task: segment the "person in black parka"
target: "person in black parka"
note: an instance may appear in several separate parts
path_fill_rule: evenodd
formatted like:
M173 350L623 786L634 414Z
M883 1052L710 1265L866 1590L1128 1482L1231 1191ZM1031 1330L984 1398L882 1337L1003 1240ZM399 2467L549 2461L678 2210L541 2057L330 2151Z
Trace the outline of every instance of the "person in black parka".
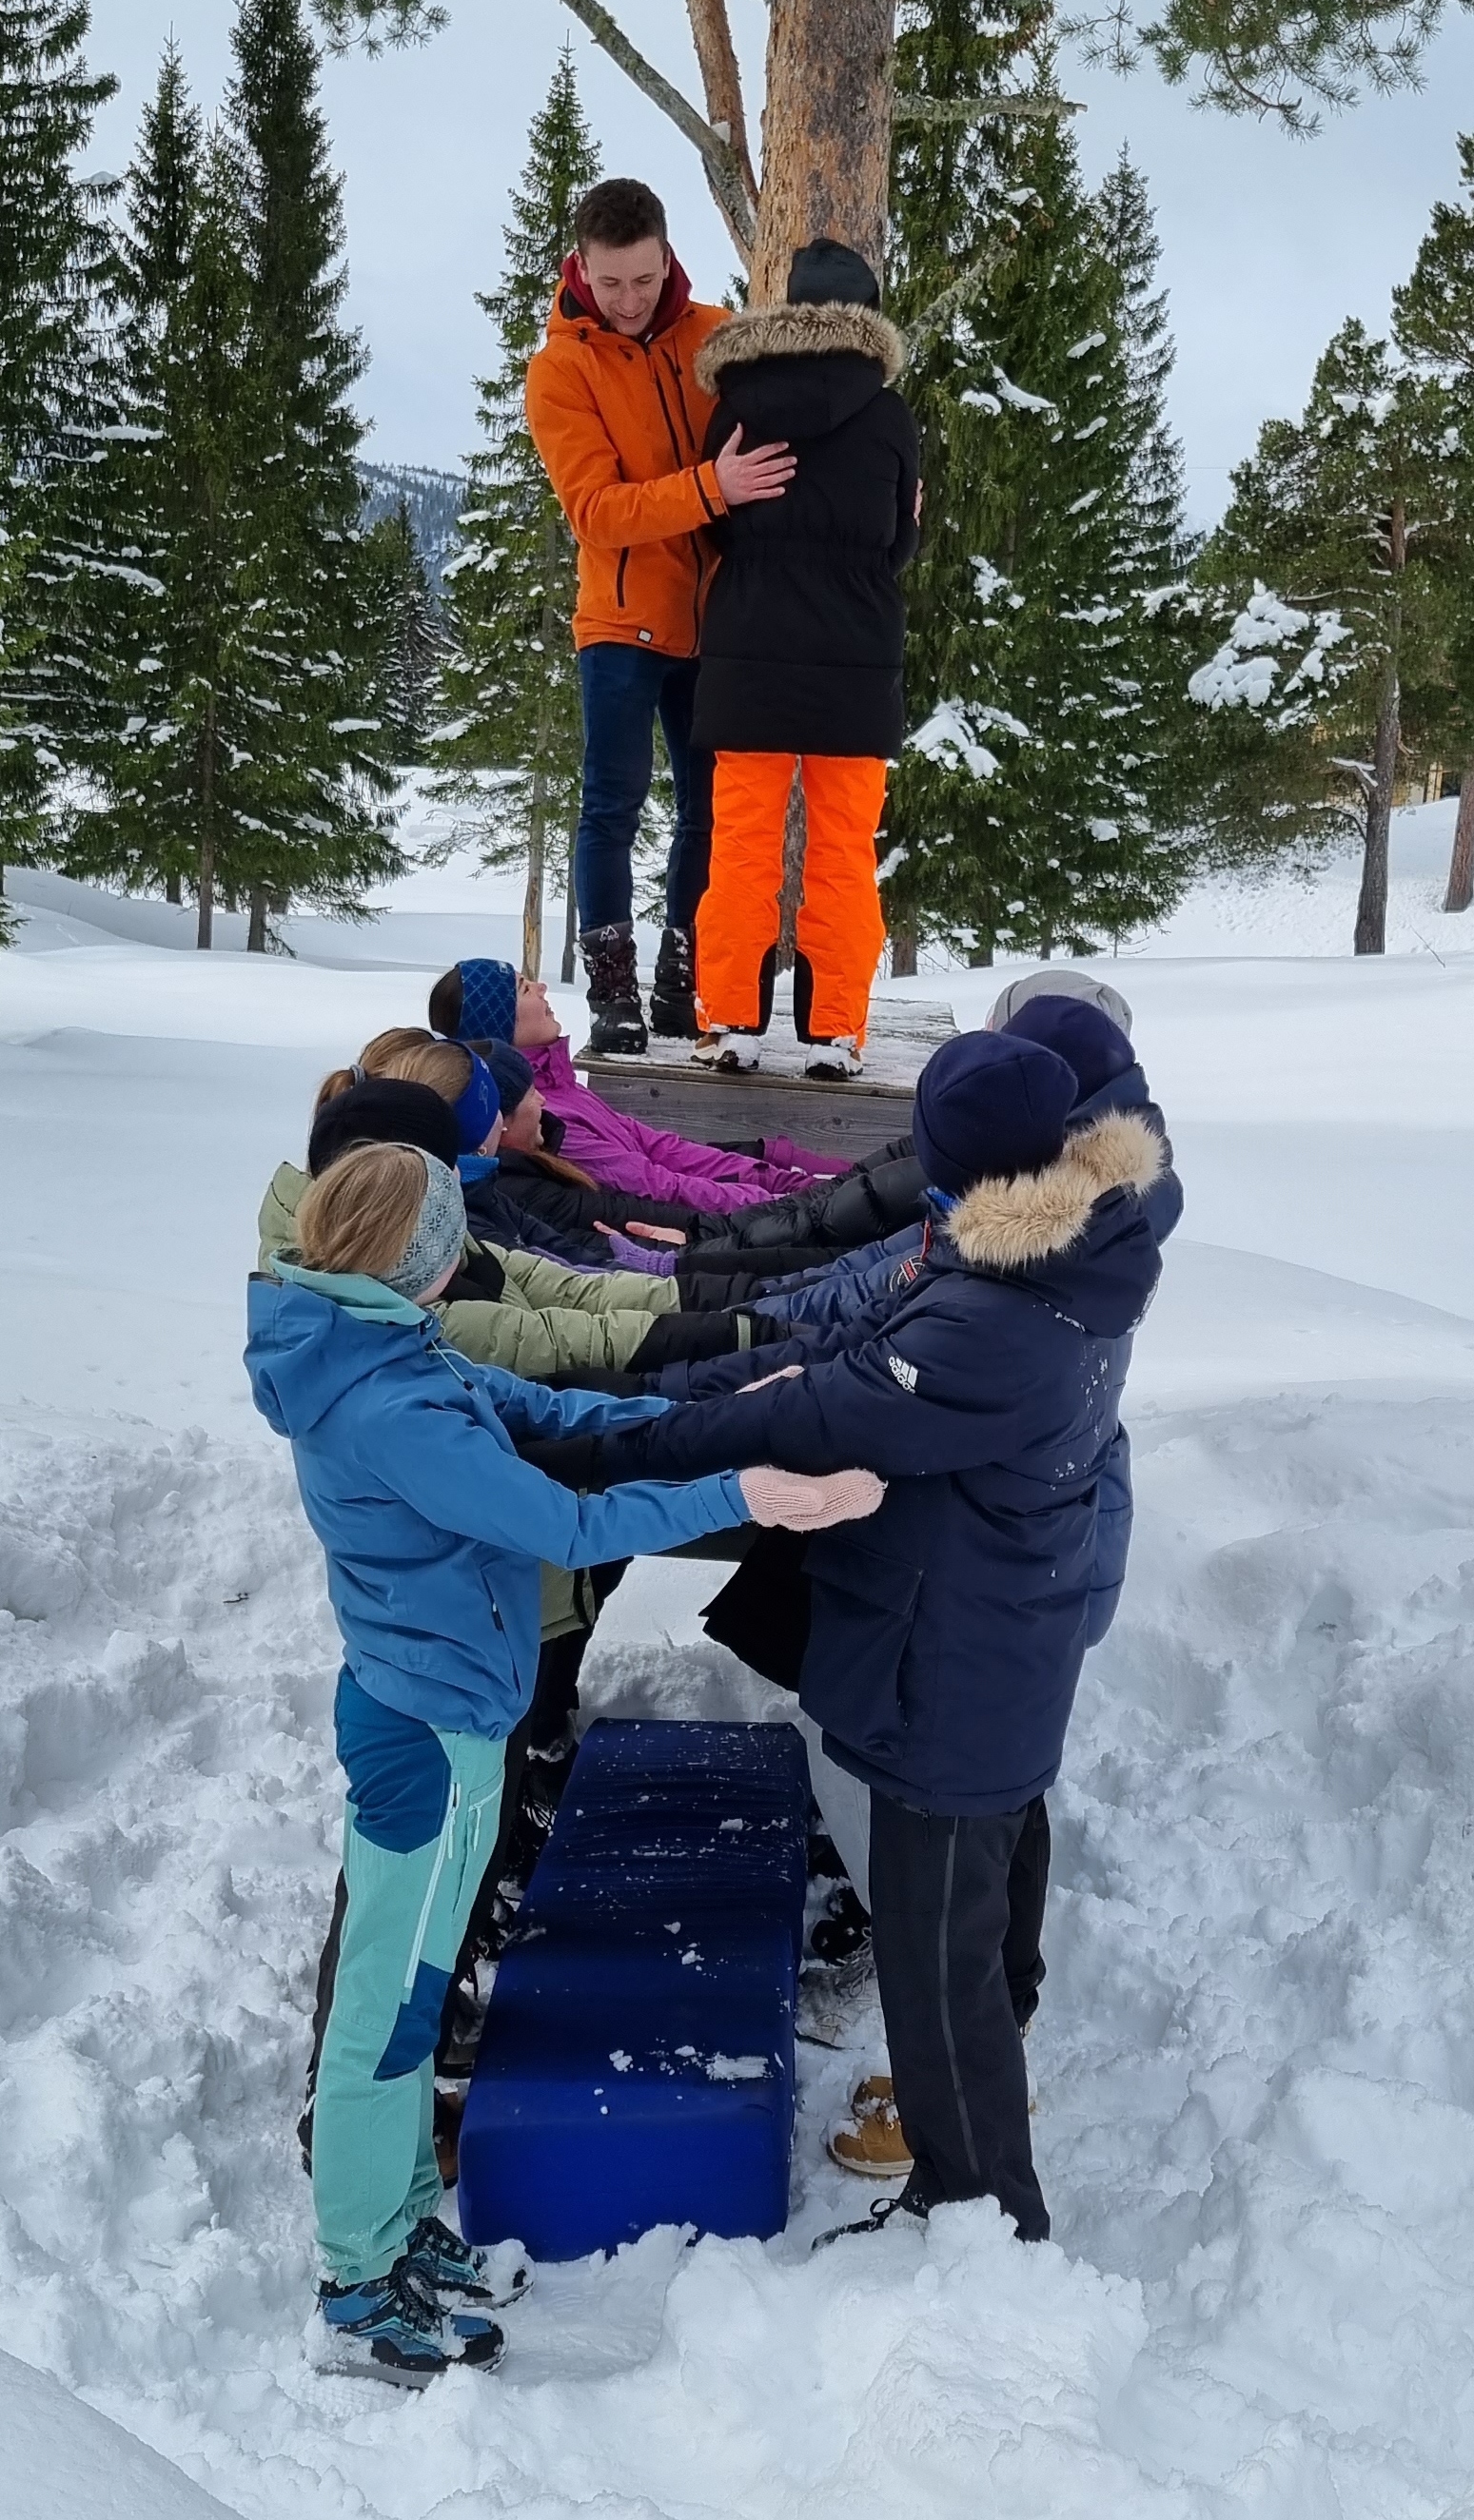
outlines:
M696 360L697 382L718 397L707 446L784 440L799 460L785 496L729 514L715 529L722 559L707 602L692 740L716 752L712 879L697 916L697 987L709 1033L694 1055L704 1064L755 1066L755 1036L767 1028L777 940L786 811L796 761L801 762L808 825L804 902L799 913L794 1015L815 1075L859 1073L869 991L886 934L876 892L874 840L884 803L887 760L902 743L904 611L897 577L919 542L918 442L913 418L895 386L905 353L900 334L880 314L878 283L863 259L833 240L818 239L794 255L786 305L739 314L705 342Z

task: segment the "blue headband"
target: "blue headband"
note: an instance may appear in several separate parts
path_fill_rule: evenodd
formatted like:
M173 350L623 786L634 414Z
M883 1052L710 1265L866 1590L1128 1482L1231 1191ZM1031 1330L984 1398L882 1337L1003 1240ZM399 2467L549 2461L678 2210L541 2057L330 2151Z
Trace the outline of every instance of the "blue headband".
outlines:
M500 1111L500 1100L495 1079L485 1062L474 1052L468 1052L472 1070L470 1081L452 1106L459 1133L461 1151L470 1153L481 1148Z
M517 1000L517 974L510 963L475 957L457 964L462 983L462 1011L454 1037L461 1042L488 1038L511 1043L515 1032Z

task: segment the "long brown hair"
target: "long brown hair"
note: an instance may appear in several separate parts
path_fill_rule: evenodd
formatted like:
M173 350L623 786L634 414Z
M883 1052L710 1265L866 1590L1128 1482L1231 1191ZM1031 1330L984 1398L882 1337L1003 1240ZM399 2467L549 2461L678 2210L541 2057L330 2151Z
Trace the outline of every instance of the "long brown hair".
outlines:
M440 1039L423 1028L398 1026L374 1037L363 1049L356 1065L367 1076L425 1084L451 1104L465 1092L472 1075L471 1053L465 1046ZM318 1089L313 1117L317 1116L328 1102L348 1091L358 1079L351 1069L333 1070Z

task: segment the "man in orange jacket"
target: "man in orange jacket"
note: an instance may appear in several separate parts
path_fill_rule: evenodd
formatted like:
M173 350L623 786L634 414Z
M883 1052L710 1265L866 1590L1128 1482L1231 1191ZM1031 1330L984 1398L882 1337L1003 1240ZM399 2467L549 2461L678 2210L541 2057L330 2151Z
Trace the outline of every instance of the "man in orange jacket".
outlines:
M564 264L544 345L530 362L527 384L528 425L578 545L578 598L573 628L579 658L585 747L575 878L595 1050L638 1054L648 1047L634 961L631 850L653 773L653 722L659 713L675 785L676 824L667 874L667 917L650 1007L656 1031L697 1037L692 954L695 910L707 883L712 825L712 754L693 749L690 735L703 603L714 563L706 529L734 507L782 496L796 467L784 445L744 448L740 429L708 461L701 451L714 404L693 380L694 354L728 312L692 301L688 279L669 249L664 205L645 184L615 178L594 187L576 211L576 248Z

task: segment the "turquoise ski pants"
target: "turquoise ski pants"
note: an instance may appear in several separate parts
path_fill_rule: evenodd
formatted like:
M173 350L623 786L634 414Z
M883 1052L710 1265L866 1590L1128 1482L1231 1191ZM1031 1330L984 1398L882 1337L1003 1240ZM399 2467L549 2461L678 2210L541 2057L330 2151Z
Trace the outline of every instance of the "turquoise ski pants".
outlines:
M338 2283L358 2284L388 2272L399 2257L415 2223L438 2210L442 2190L433 2142L434 2054L443 2005L473 1902L496 1838L505 1743L469 1733L443 1732L369 1698L345 1670L340 1681L336 1713L339 1756L348 1776L343 1860L347 1895L338 1968L321 2056L313 2117L313 2192L319 2247L325 2272Z

